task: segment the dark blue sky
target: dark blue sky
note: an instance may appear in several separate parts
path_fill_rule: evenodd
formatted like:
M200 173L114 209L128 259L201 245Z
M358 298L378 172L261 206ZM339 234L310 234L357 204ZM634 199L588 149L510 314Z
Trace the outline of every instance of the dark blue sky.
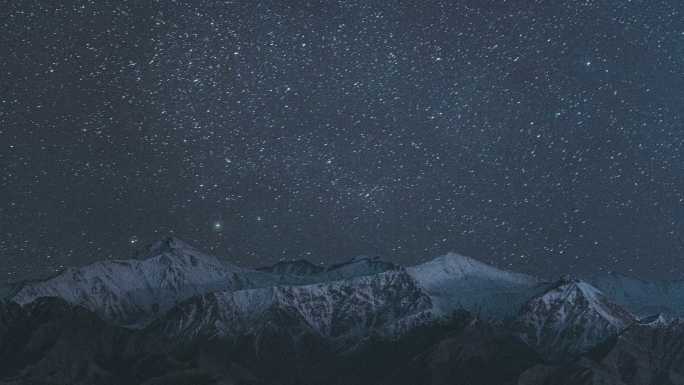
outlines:
M137 247L171 233L243 265L262 265L288 257L330 262L361 254L378 255L393 261L410 264L453 249L500 266L549 276L607 270L639 276L681 278L684 273L684 204L684 4L680 1L465 1L192 1L82 1L67 5L15 1L0 10L0 89L0 274L12 280L105 258L130 256Z

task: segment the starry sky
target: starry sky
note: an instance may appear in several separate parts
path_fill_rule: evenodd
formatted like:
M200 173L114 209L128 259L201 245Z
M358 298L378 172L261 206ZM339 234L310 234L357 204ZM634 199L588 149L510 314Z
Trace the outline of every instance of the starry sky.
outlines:
M503 267L547 276L604 271L659 278L684 278L684 3L680 0L600 0L306 1L95 1L65 2L13 1L0 9L0 275L8 282L102 259L128 257L145 244L171 234L241 265L256 266L296 257L329 264L356 255L374 255L399 263L416 263L451 250Z

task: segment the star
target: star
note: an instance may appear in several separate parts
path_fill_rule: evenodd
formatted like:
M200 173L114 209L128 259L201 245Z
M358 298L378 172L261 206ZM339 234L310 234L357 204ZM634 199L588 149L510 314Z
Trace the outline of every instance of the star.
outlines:
M68 263L81 264L109 255L123 257L149 237L171 232L197 241L197 247L225 248L238 241L248 259L258 255L297 257L307 252L331 262L374 251L391 261L408 263L452 250L514 264L539 274L614 265L609 254L621 257L621 270L680 279L684 200L684 133L681 129L684 63L678 54L683 34L676 16L681 0L663 0L647 11L632 4L616 7L610 2L570 2L534 7L474 7L464 2L407 2L396 8L384 2L332 2L325 10L291 1L291 12L267 1L236 7L227 2L201 2L194 8L171 2L120 2L131 18L101 18L97 6L75 12L41 12L26 2L13 2L3 26L12 42L4 53L3 95L0 99L0 184L7 199L0 199L0 249L13 257L0 262L0 277L11 271L18 278L30 278L29 269L52 269L61 257L52 249L75 250ZM61 26L55 34L29 34L51 23ZM576 264L573 254L593 263ZM615 39L627 30L631 39ZM112 229L123 230L123 242ZM636 252L652 257L634 259ZM57 76L69 67L69 76Z
M212 224L212 229L217 232L218 232L222 231L224 226L222 222L220 221L214 221Z

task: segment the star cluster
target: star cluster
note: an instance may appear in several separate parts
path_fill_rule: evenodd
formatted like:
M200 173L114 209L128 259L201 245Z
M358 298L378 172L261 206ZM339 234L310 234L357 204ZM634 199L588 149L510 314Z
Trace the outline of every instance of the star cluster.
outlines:
M0 11L1 81L0 110L0 273L10 281L100 259L128 257L141 244L171 233L246 266L299 257L327 263L362 253L411 264L453 249L503 267L550 276L568 272L615 271L633 275L675 278L684 273L682 232L684 228L684 5L677 0L587 1L554 2L548 1L202 1L78 1L73 3L11 2Z

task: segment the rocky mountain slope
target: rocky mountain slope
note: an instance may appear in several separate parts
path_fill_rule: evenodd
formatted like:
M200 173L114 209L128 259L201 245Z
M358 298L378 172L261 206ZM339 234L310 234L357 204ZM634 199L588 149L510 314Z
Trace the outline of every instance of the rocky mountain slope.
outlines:
M536 365L526 370L520 377L519 385L544 385L548 384L571 385L596 385L600 384L617 385L684 385L684 326L678 321L670 324L653 327L636 324L626 330L618 336L607 341L593 351L575 361L562 365L552 365L546 364Z
M289 319L283 327L292 328L291 322L298 323L296 330L304 330L324 338L342 342L358 340L372 334L389 335L398 335L432 320L431 300L416 284L412 277L403 271L390 271L372 275L356 277L351 279L298 286L278 286L267 288L232 291L219 291L194 298L176 307L154 327L160 328L164 334L183 338L210 337L232 338L253 333L268 323L277 325L281 323L274 315Z
M269 268L256 270L241 268L222 259L202 253L186 243L176 238L166 238L152 245L142 257L134 259L101 261L83 267L67 269L60 274L45 280L25 283L14 289L11 299L22 305L43 297L56 297L91 310L106 320L122 326L140 327L149 323L176 305L192 297L219 291L231 291L251 288L270 287L278 285L299 285L333 281L378 273L400 267L373 258L358 258L324 269L316 269L315 265L301 262L290 264L281 263Z
M352 384L585 385L684 385L684 328L678 319L658 314L638 318L629 311L634 306L661 308L662 303L675 312L682 310L672 289L667 299L649 298L663 292L644 287L664 287L657 283L603 285L610 289L606 293L585 281L566 277L552 284L524 274L505 271L464 256L448 254L422 264L405 268L373 258L358 258L326 268L303 261L282 262L259 270L242 268L200 252L175 238L159 241L139 258L101 262L65 271L49 279L25 283L11 290L10 301L0 303L0 384L292 384ZM609 293L618 293L618 302Z
M632 324L636 322L636 317L612 302L596 288L581 280L565 277L545 292L531 299L523 308L516 322L519 336L541 354L554 360L566 360L588 351L611 337L615 336Z

